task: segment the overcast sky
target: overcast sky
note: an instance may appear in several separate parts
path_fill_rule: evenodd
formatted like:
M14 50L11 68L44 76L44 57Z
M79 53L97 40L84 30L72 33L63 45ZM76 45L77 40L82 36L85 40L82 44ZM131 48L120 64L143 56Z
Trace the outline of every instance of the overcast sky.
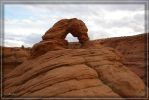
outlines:
M5 13L4 17L5 19L4 23L5 27L4 32L5 36L4 43L5 41L5 46L11 46L11 47L24 45L24 46L28 47L40 41L42 36L52 25L61 19L68 18L77 18L83 20L88 28L88 34L91 40L113 37L126 36L134 35L138 34L143 33L145 32L145 28L144 26L145 22L144 18L145 14L144 5L142 4L29 4L8 4L6 5L5 6ZM69 34L66 38L69 42L75 41L79 41L77 39L73 37Z

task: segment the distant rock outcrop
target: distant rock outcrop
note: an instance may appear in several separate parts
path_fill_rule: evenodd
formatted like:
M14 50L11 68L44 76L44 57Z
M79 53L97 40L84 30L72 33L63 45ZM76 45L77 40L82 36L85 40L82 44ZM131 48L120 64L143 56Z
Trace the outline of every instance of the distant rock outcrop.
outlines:
M43 40L40 42L34 45L32 49L31 50L31 57L33 58L41 55L49 51L54 50L64 49L68 48L68 43L66 39L65 41L65 37L66 37L68 33L71 33L73 36L78 38L79 42L83 45L85 45L85 44L89 39L88 35L87 34L88 29L87 28L84 22L75 18L71 19L63 19L54 24L53 27L48 30L42 38Z

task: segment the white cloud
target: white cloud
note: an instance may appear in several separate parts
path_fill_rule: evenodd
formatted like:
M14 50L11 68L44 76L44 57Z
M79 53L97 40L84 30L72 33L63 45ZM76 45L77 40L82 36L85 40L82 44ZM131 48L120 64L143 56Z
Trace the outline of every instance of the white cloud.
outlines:
M78 4L80 5L72 4L48 4L44 5L40 4L42 5L8 5L6 6L5 17L5 45L8 46L17 46L23 44L21 45L31 46L37 42L41 41L41 36L56 22L61 19L66 18L73 18L75 17L80 19L84 21L87 26L89 31L88 32L90 39L97 39L110 37L125 36L138 34L144 32L144 23L145 25L144 16L144 5L136 4L128 5L122 4L124 5L118 5L89 4ZM70 42L74 41L78 41L77 38L72 37L70 34L65 38Z
M4 46L9 47L21 47L23 44L25 47L29 47L31 45L23 42L24 41L14 40L9 40L5 39L4 42Z

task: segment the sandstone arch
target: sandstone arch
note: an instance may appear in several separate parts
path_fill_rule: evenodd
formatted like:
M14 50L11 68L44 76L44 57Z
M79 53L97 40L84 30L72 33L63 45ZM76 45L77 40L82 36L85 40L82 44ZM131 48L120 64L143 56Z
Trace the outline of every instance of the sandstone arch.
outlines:
M42 38L44 40L52 40L50 39L59 40L65 40L66 37L68 33L71 33L75 38L76 36L81 44L89 40L89 38L87 34L88 29L87 28L84 22L75 18L72 19L63 19L54 24L53 27L48 30Z
M31 55L32 57L36 57L41 55L51 50L66 49L68 46L68 41L66 40L65 39L67 35L67 34L71 33L74 37L77 37L82 46L86 44L89 39L87 32L88 30L84 22L76 18L71 18L73 19L63 19L54 24L42 37L42 41L41 41L33 46L31 50Z

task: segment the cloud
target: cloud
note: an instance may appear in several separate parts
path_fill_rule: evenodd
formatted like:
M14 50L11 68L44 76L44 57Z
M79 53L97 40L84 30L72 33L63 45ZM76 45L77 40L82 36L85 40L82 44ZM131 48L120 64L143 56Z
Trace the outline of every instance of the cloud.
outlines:
M19 4L15 4L11 5L7 4L6 6L5 4L5 30L4 28L5 34L5 45L8 46L19 46L23 45L27 46L31 46L37 42L41 41L41 36L55 23L61 19L66 18L73 18L75 17L80 19L84 21L89 30L88 33L91 40L103 38L105 38L123 36L133 35L141 33L144 33L144 26L145 22L144 17L145 12L144 11L144 5L138 4L104 4L52 4L25 4L27 5ZM70 34L68 35L67 35L66 39L71 42L75 41L79 41L74 37Z

